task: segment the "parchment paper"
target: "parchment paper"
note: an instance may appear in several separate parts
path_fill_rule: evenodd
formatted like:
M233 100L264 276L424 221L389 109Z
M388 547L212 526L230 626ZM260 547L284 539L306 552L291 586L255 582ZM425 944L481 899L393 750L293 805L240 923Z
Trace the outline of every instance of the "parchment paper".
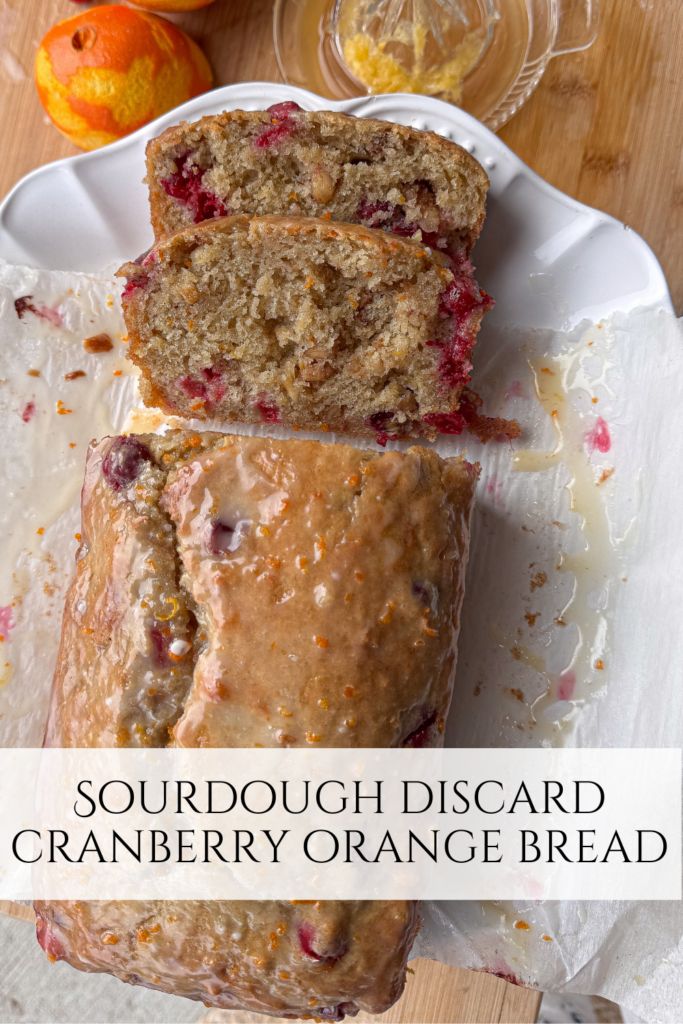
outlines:
M595 325L585 324L570 334L484 329L478 348L476 385L490 414L517 417L525 432L519 442L484 447L468 438L438 443L441 454L464 450L482 463L454 699L446 742L461 746L575 745L590 746L683 746L683 518L679 509L683 460L683 350L680 324L664 311L642 310ZM0 592L0 744L25 747L41 743L58 640L61 608L77 544L80 487L88 440L124 429L155 430L164 424L161 415L140 409L135 378L125 361L125 335L118 304L119 285L110 280L0 265L0 326L2 345L0 412L3 425ZM536 988L605 995L652 1022L683 1020L683 915L679 904L557 903L522 905L470 903L425 904L425 924L415 951L453 965L485 969ZM82 339L105 332L113 342L109 353L87 354Z

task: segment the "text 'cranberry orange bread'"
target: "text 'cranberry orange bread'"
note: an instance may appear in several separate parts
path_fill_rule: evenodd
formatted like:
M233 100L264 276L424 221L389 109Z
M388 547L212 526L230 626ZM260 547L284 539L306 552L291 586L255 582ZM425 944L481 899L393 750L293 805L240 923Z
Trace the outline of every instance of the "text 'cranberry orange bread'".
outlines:
M83 528L75 578L67 599L47 742L64 746L438 746L451 696L476 468L459 459L443 460L426 448L380 453L309 442L175 432L165 436L109 438L95 445L89 454L83 498ZM227 1008L241 1007L286 1017L311 1016L335 1021L358 1011L381 1013L401 994L408 955L417 927L417 908L412 902L136 902L37 903L39 941L51 958Z
M247 422L277 422L294 427L335 430L385 439L461 432L466 422L457 407L471 370L470 354L488 299L466 269L457 270L448 258L418 243L357 226L310 219L230 217L207 222L164 239L139 262L126 264L118 273L126 279L123 308L130 339L130 357L141 369L144 401L180 416Z
M157 238L206 219L231 214L261 214L320 217L326 215L339 222L360 223L418 239L435 248L454 253L468 252L483 224L488 178L479 163L465 150L439 135L395 124L326 111L304 111L293 101L284 101L265 111L232 111L172 127L147 145L147 174L153 227Z

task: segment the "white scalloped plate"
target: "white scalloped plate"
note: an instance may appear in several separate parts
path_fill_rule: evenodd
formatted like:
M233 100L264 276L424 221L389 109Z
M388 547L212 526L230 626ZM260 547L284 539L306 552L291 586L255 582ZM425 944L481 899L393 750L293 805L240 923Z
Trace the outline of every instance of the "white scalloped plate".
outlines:
M650 249L638 235L619 222L558 192L526 167L496 135L466 113L446 103L423 96L398 94L354 99L335 103L298 88L272 83L240 83L203 94L114 145L41 167L19 182L0 208L0 258L41 268L99 272L143 252L151 243L144 173L144 151L147 141L171 124L228 109L259 109L290 97L306 109L333 109L433 130L463 145L483 164L492 180L486 225L476 249L477 277L497 301L497 310L488 319L524 327L571 328L585 318L596 321L617 310L627 311L640 306L672 308L664 273Z

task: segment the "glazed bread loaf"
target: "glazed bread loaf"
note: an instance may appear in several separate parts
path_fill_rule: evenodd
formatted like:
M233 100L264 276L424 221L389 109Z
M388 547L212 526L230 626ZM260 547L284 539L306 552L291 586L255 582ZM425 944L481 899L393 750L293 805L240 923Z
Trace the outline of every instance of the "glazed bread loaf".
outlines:
M233 111L172 127L147 145L147 172L153 229L157 238L202 220L230 214L261 214L320 217L327 214L337 221L364 224L420 239L431 246L450 251L468 250L482 227L488 179L480 164L462 148L436 134L389 123L325 111L305 111L288 100L263 111Z
M311 442L175 432L165 436L105 438L89 452L83 496L83 522L76 576L67 599L47 743L62 746L419 746L440 744L450 700L476 468L459 459L445 461L426 448L380 453ZM194 902L37 903L39 941L51 958L227 1008L240 1006L281 1016L311 1015L335 1021L358 1011L383 1012L402 991L408 953L417 928L417 906L406 902Z
M311 219L239 217L217 219L182 231L158 243L140 262L126 264L118 273L126 279L122 302L130 340L129 355L142 371L141 389L146 402L181 416L248 422L277 422L298 428L329 429L385 439L461 432L465 422L457 407L471 370L470 354L488 297L480 291L465 264L458 270L448 258L421 244L362 227Z
M56 746L263 746L400 747L427 728L437 738L449 705L475 469L461 459L443 460L424 446L384 453L316 442L176 431L164 436L136 435L104 440L90 450L83 492L82 542L66 607L48 740Z
M373 1013L384 1011L398 999L404 987L408 955L418 928L418 912L415 903L378 901L301 904L261 901L89 902L36 903L37 938L51 961L63 960L81 971L110 973L121 980L226 1009L244 1009L285 1019L340 1021L363 1010Z

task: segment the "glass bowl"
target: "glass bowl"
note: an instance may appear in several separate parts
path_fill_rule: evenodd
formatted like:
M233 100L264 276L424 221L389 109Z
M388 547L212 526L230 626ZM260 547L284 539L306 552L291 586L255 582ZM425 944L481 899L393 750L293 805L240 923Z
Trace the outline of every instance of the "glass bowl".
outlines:
M588 48L597 36L598 0L461 0L470 21L482 30L482 44L477 59L463 79L457 105L495 130L507 122L533 92L552 58ZM358 0L274 0L274 42L279 69L285 81L333 99L364 95L374 91L351 72L344 59L343 27ZM453 97L434 90L433 95L448 99Z

